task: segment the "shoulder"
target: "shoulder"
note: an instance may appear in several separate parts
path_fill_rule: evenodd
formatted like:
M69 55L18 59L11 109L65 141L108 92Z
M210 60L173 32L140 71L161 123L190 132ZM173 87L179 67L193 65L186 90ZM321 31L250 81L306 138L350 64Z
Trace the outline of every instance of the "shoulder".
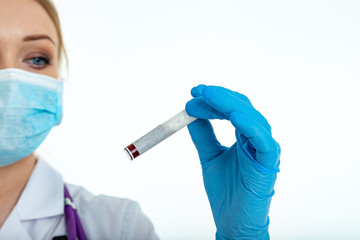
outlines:
M157 239L153 225L147 216L142 212L139 204L135 201L125 198L120 198L103 195L94 195L82 187L70 184L66 184L78 210L79 215L84 227L84 229L91 239Z

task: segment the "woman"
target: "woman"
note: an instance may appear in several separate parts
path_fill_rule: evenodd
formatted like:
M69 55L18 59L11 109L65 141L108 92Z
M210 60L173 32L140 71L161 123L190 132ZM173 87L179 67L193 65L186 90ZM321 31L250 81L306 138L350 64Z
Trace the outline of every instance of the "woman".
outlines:
M0 0L0 239L66 239L66 235L70 239L105 239L158 239L150 221L141 211L137 203L130 200L101 196L95 196L79 186L64 183L60 174L49 166L44 160L34 155L36 149L46 137L52 127L60 123L62 115L61 101L62 95L62 82L57 80L59 65L64 57L63 43L59 20L55 9L50 0ZM280 147L271 135L271 129L265 118L255 110L248 99L243 95L221 87L201 85L190 90L194 98L185 105L188 114L199 119L188 126L193 141L198 151L203 171L204 184L209 200L217 230L216 239L268 239L268 213L279 164ZM234 125L237 142L230 148L224 147L217 141L210 123L208 119L227 119Z

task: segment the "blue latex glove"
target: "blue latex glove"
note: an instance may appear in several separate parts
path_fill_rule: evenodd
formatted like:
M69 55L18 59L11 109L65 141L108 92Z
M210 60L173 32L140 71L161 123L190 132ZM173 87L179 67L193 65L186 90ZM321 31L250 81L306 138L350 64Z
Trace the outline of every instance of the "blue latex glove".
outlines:
M191 137L198 151L202 167L203 177L206 192L208 196L217 230L215 239L269 239L268 229L269 221L268 215L271 199L274 193L274 186L279 169L280 145L272 138L271 128L267 121L252 105L247 97L241 94L221 87L200 85L192 89L191 93L194 98L187 103L186 110L188 114L199 119L188 125ZM208 119L229 119L235 128L236 143L229 148L222 146L217 140L212 127Z

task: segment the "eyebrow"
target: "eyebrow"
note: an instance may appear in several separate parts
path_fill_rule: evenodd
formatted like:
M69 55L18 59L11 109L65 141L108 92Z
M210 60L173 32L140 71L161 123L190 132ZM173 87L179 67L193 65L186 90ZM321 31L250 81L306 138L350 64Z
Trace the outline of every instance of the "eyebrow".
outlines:
M54 41L47 35L30 35L25 37L24 36L23 41L32 41L46 39L50 41L55 45Z

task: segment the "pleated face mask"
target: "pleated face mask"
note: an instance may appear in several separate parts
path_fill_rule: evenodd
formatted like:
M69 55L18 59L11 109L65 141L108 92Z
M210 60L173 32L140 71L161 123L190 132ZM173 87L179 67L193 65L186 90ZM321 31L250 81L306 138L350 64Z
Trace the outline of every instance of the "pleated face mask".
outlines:
M60 124L62 116L62 93L63 85L62 81L43 75L29 72L13 68L9 69L0 70L0 167L8 165L28 156L36 150L44 140L54 126Z

